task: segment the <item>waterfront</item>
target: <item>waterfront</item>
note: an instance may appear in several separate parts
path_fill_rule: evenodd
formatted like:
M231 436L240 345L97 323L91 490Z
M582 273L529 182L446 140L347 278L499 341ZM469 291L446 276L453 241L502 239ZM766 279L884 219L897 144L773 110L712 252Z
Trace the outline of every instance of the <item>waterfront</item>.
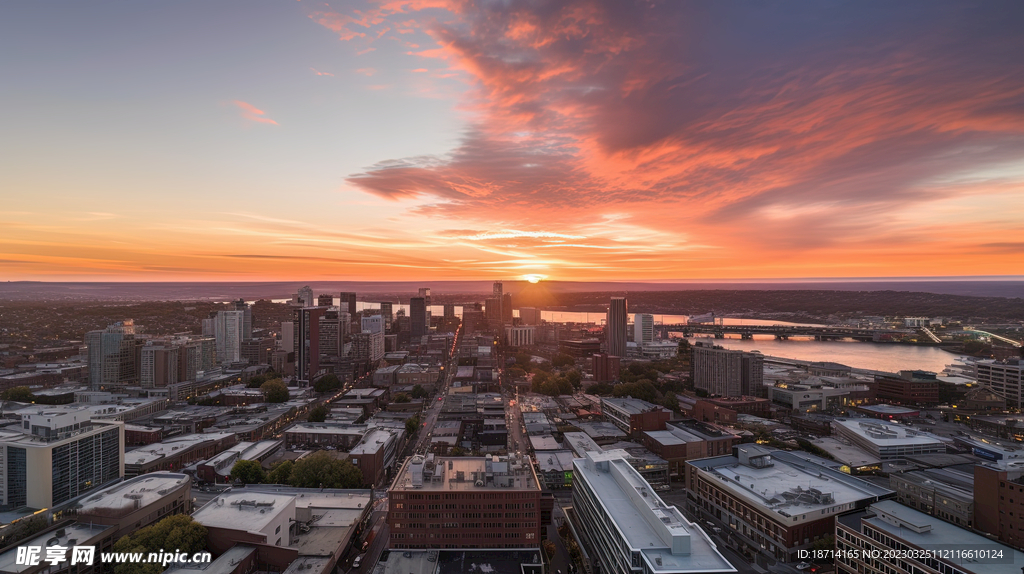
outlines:
M755 336L754 340L742 340L738 337L734 338L716 339L709 337L690 338L689 340L711 341L727 349L756 350L768 356L782 357L808 361L830 361L856 368L893 372L901 370L918 369L939 373L961 355L953 354L932 346L862 342L846 339L838 341L817 341L810 339L792 338L788 340L777 340L770 336Z

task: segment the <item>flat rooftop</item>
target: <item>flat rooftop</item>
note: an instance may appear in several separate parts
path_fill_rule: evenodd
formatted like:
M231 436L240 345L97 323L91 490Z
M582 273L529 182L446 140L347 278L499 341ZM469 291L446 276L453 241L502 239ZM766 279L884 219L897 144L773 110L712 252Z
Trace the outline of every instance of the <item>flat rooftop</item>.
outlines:
M350 450L350 455L358 455L376 453L385 445L393 439L393 433L387 430L379 429L373 429L368 432L363 437L359 443Z
M703 459L688 463L710 473L719 479L719 485L747 501L784 517L796 517L814 513L814 518L820 518L821 511L838 509L859 501L891 494L892 491L833 469L822 466L782 451L770 451L772 465L759 468L743 465L733 455Z
M953 552L983 549L1002 551L1003 558L999 560L954 561L945 560L958 568L977 574L1021 574L1021 565L1024 561L1024 553L990 539L910 508L890 500L873 503L869 508L880 515L870 518L865 518L865 522L878 529L918 547L928 549L939 549ZM882 514L888 515L905 526L901 527L882 518ZM931 528L925 532L915 532L916 529Z
M392 489L411 490L449 491L522 490L540 490L540 486L533 470L533 466L528 458L500 457L496 455L483 457L434 457L430 454L426 458L419 456L410 457L403 465L392 485ZM415 477L422 473L422 486L414 486ZM498 485L511 482L511 487ZM478 487L478 481L483 481L483 485Z
M558 471L563 472L572 470L574 456L571 450L552 450L537 454L536 459L539 469L543 472Z
M554 437L550 435L544 435L540 436L530 436L529 439L533 450L538 451L553 451L561 449L562 447Z
M625 412L630 415L643 413L655 410L664 410L664 408L640 399L628 398L620 398L602 397L602 404L616 408Z
M584 452L591 451L602 452L603 450L590 436L582 432L568 432L563 434L565 443L578 457L582 457Z
M244 491L234 492L229 490L209 502L192 515L195 521L207 526L236 530L245 530L251 532L257 532L270 523L281 513L287 510L294 497L290 495L271 494L262 492Z
M894 415L907 415L920 412L920 409L913 409L895 405L883 404L877 404L858 407L860 410L872 412L879 414Z
M43 549L40 556L41 562L45 565L46 552L45 548L59 545L68 548L78 545L84 545L90 540L109 529L117 530L117 526L74 522L62 528L50 531L20 542L19 547L36 546ZM40 567L26 564L17 564L17 548L13 547L0 555L0 572L11 573L16 573ZM70 557L70 550L66 556ZM97 552L96 561L99 557Z
M210 563L198 562L191 562L177 563L170 566L163 574L229 574L235 570L240 562L248 558L256 552L256 547L239 544L236 544Z
M301 433L335 435L364 435L367 429L367 425L363 424L353 424L341 422L325 422L321 423L297 423L285 429L284 433Z
M633 550L641 552L652 571L691 572L735 572L735 568L728 562L703 530L686 519L676 507L667 505L631 465L621 457L610 453L588 453L586 458L575 459L574 482L584 481L593 491L598 502L603 506L607 516L611 518L616 528ZM689 552L672 553L674 545L689 539Z
M814 445L820 448L839 461L853 468L858 468L866 466L877 465L881 464L880 458L856 446L843 443L836 439L831 437L822 437L809 441Z
M155 443L125 452L125 465L131 465L147 464L161 458L182 452L204 443L218 440L234 436L235 433L223 432L215 433L193 434L168 439L159 443Z
M836 426L840 426L868 441L880 447L893 446L930 445L942 446L946 443L934 435L895 423L873 419L835 419L832 424Z
M89 496L80 501L78 505L78 513L99 514L105 514L113 516L120 516L134 509L135 501L139 501L140 506L144 507L161 499L165 494L185 484L190 484L192 478L187 475L175 473L148 473L124 481Z

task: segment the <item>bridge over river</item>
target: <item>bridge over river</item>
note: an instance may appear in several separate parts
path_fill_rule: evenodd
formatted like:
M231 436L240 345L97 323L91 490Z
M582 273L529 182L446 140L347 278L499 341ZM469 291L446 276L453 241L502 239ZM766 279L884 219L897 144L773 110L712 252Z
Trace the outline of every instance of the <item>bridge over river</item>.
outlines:
M772 325L734 325L706 323L702 324L656 324L656 329L660 330L662 338L668 338L669 332L682 333L685 337L697 334L710 334L717 338L723 338L727 335L739 335L743 339L752 339L754 335L772 335L777 339L787 339L791 337L812 337L816 340L839 340L849 338L861 341L880 341L890 336L901 337L908 334L915 334L916 330L906 329L867 329L852 327L828 326Z

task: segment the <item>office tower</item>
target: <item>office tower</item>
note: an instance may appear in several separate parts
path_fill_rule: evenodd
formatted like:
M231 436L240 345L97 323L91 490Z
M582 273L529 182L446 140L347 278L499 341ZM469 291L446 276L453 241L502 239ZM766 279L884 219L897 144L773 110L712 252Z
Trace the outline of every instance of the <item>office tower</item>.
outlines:
M376 332L366 331L352 335L352 358L356 361L369 361L374 363L383 359L385 350L384 333L381 331Z
M244 311L219 311L216 318L215 329L217 360L220 364L228 364L240 361L241 353L241 343L243 339L244 317Z
M372 315L370 316L365 316L361 318L361 332L383 333L384 329L384 321L382 315Z
M312 307L314 304L314 299L313 290L308 286L304 286L298 290L297 294L293 297L292 304L293 305L301 307Z
M483 330L487 323L484 312L478 309L472 308L464 308L463 312L462 323L463 333L466 335L474 334Z
M215 337L216 329L216 320L217 312L211 312L207 318L202 319L202 335L205 337Z
M520 308L520 316L521 324L526 325L541 325L541 311L532 307L526 307L524 308Z
M317 296L317 306L325 307L329 307L333 306L334 300L333 296L329 294L321 294Z
M653 342L654 338L654 319L652 314L638 314L634 314L634 324L633 341L639 346Z
M496 329L501 322L501 304L500 299L494 298L487 298L484 303L484 312L487 322L491 327Z
M89 379L93 390L100 390L109 385L124 385L137 383L138 371L136 352L135 327L132 319L113 324L102 330L91 331L85 334L85 342L88 348L89 358Z
M475 547L536 548L540 542L543 529L541 485L530 461L517 456L457 457L452 458L414 455L403 463L389 489L390 508L387 519L390 531L389 548L470 548ZM494 512L465 512L459 520L440 521L431 526L410 518L408 511L418 512L418 499L427 502L443 498L443 504L450 504L452 509L477 505L482 501L493 510L514 511L515 522L499 520Z
M199 371L204 370L202 366L202 342L199 340L188 340L181 345L179 349L178 382L191 381L195 380Z
M1009 358L1004 360L983 360L975 363L975 376L979 384L990 388L994 393L1007 401L1007 406L1014 408L1021 408L1024 404L1024 358Z
M513 319L512 294L508 293L505 293L502 298L501 309L501 318L503 323L511 323Z
M319 318L319 351L321 355L336 357L343 356L345 337L349 331L349 321L347 313L341 314L337 310L329 309Z
M148 344L140 349L140 386L144 388L161 388L180 381L179 375L180 357L182 350L179 346L172 344Z
M319 339L320 318L326 313L327 309L322 307L307 307L295 310L295 319L293 323L295 327L294 341L295 345L296 375L299 380L308 381L319 372L319 360L320 356Z
M393 321L394 317L393 310L393 302L380 302L380 310L384 320L384 325L385 331L390 333L393 329Z
M20 411L20 423L6 427L0 439L0 453L4 453L5 463L0 466L0 505L14 508L27 507L38 509L52 508L124 476L124 422L93 418L93 409L89 407L51 406L37 406Z
M627 328L627 300L623 297L612 297L607 315L605 331L606 335L606 348L608 354L620 357L625 357L627 348L626 342Z
M656 572L660 574L691 574L703 572L727 573L736 571L703 530L684 516L679 509L662 501L648 482L626 459L629 454L622 450L586 451L584 458L573 459L572 480L573 513L570 518L590 563L584 570L606 574L628 574L636 572Z
M418 292L418 296L424 298L425 312L425 319L426 331L428 334L432 323L431 296L431 288L419 288Z
M729 350L703 343L697 343L693 348L692 366L694 387L707 391L709 395L727 397L757 395L763 383L763 355L737 350Z
M410 338L412 344L419 344L419 339L428 333L428 325L426 322L426 301L424 297L415 297L410 299Z
M455 305L451 303L446 303L443 307L444 319L452 319L456 317L455 310Z
M491 299L494 300L494 304L496 307L493 312L493 316L489 314L489 320L491 316L495 317L497 321L502 321L504 317L503 302L504 302L503 291L503 282L494 282L493 286Z
M281 324L281 331L280 346L279 348L288 352L293 352L295 347L294 342L294 321L283 321Z
M532 346L536 344L536 326L517 326L507 325L504 330L505 338L505 344L512 347L528 346Z
M348 313L351 321L357 316L357 294L354 292L341 292L339 302L339 310Z
M240 299L234 302L234 310L242 312L242 323L241 340L244 341L252 338L252 317L251 306L242 299Z
M274 351L274 339L269 337L258 337L243 342L241 348L241 360L246 362L250 365L269 365Z

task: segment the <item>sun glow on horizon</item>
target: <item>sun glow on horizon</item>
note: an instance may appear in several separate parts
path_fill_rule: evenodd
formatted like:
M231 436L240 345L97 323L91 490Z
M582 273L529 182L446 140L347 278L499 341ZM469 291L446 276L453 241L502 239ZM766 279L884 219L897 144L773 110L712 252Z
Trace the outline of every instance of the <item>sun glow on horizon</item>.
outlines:
M531 284L536 284L548 277L546 275L534 274L527 274L522 277Z

